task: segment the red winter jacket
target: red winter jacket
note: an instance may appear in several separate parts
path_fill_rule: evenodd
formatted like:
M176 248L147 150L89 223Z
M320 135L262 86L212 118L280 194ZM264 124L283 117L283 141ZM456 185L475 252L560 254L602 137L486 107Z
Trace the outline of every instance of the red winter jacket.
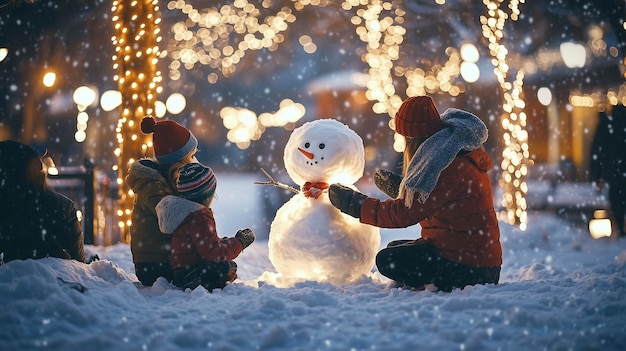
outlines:
M229 238L218 238L213 212L210 208L198 203L190 201L180 197L170 195L165 197L157 204L156 209L160 229L163 233L172 234L172 247L170 261L172 270L176 270L195 266L204 262L220 262L233 260L242 252L243 248L239 240L233 237Z
M403 198L384 201L369 197L365 200L361 209L361 222L383 228L403 228L419 223L422 228L421 237L432 241L437 248L439 255L456 263L477 267L494 267L502 265L502 252L498 222L495 214L490 183L487 172L491 167L491 159L482 147L464 155L457 156L449 166L441 172L438 182L425 203L419 203L416 196L411 208L406 207Z

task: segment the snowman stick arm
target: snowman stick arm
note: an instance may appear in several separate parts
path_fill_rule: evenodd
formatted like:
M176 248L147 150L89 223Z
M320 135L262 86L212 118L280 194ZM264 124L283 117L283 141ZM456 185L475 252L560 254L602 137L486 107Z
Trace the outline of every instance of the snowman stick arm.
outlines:
M285 189L297 194L299 193L299 190L291 186L278 182L266 171L262 168L261 167L261 171L269 178L269 181L263 181L265 182L258 181L254 182L254 184L263 185L272 185L280 188Z
M285 184L272 181L268 181L264 182L257 181L253 183L255 184L262 185L273 185L280 188L291 191L292 192L297 194L300 191L293 187Z

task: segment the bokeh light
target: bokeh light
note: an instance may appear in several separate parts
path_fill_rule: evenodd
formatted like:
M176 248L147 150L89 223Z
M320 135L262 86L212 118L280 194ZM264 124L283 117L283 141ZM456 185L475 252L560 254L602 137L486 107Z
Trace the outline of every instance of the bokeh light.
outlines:
M537 92L537 96L538 100L542 105L547 106L552 102L552 92L549 88L545 87L541 87Z
M78 106L81 111L93 104L97 98L97 92L93 89L87 86L81 86L74 90L73 96L73 100Z
M100 100L100 104L103 110L108 112L112 111L121 105L122 101L121 92L114 90L106 90L101 96Z
M49 87L55 86L54 85L56 81L56 73L49 71L44 74L42 81L44 86Z
M586 50L584 46L579 44L570 42L560 44L560 51L563 61L568 68L579 68L584 67L586 60Z

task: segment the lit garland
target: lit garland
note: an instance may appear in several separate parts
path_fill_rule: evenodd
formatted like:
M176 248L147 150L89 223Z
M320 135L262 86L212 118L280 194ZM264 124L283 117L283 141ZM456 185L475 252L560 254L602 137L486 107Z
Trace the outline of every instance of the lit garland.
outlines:
M255 50L268 49L273 52L284 39L281 33L288 29L288 23L292 23L297 19L288 8L281 9L276 16L269 16L260 24L259 19L260 11L252 4L245 0L235 0L232 5L225 5L218 8L211 8L198 11L191 5L182 0L177 0L168 2L167 9L172 10L180 10L188 17L188 21L176 23L172 28L175 43L175 47L170 48L170 56L172 60L169 66L170 70L169 76L173 81L180 78L180 67L190 70L197 64L207 65L215 69L219 69L226 78L236 72L236 66L245 55L247 50ZM217 74L213 73L206 78L211 83L215 83L218 79ZM270 2L264 1L263 6L267 8Z
M157 44L161 41L159 24L161 20L159 12L158 0L140 0L126 1L114 0L111 8L115 34L111 39L115 47L115 53L112 58L114 63L113 67L118 73L113 77L118 83L119 90L122 96L121 115L116 129L118 146L115 150L115 154L118 158L117 171L118 175L117 182L120 188L120 199L118 203L118 219L123 241L129 241L129 229L132 224L131 214L134 198L134 194L124 181L128 165L144 155L151 146L151 137L141 134L140 127L140 121L145 115L153 115L157 96L162 90L161 83L162 77L157 68L157 64L160 50Z
M366 97L371 101L376 101L373 107L374 113L388 113L395 115L403 100L396 94L391 72L394 66L393 62L399 58L400 50L400 45L403 41L406 30L402 26L393 24L396 22L403 22L404 11L399 9L395 11L395 18L388 16L381 18L383 11L392 11L392 6L391 2L377 1L369 1L350 0L342 2L342 8L347 11L357 8L356 15L352 17L351 23L356 26L356 32L362 41L367 43L367 52L362 58L370 67L368 71L370 78L367 84ZM367 6L359 8L360 4Z
M252 111L244 108L224 107L220 112L220 116L223 120L223 124L229 131L227 135L228 140L235 143L241 149L246 149L250 144L250 140L258 140L267 127L281 127L290 123L293 124L305 115L305 109L302 104L296 103L289 99L285 99L280 103L278 112L272 113L263 113L258 116Z
M598 93L588 94L583 94L579 92L572 92L569 97L569 103L574 107L595 107L601 104L602 100L602 95ZM606 95L609 102L617 101L616 97L612 99L610 98L616 96L614 92L610 91Z
M508 15L499 7L503 0L482 0L487 8L488 15L480 18L483 36L488 40L489 50L492 57L492 63L495 67L494 71L503 92L504 97L503 112L501 116L501 123L503 130L503 138L505 146L502 152L503 159L501 164L502 174L499 183L503 191L502 204L506 210L506 220L511 224L518 224L521 230L525 230L527 226L526 195L528 188L524 180L528 172L526 161L529 157L528 136L526 129L526 115L524 111L525 103L522 97L523 74L520 70L512 83L507 81L509 73L509 67L506 61L508 51L505 46L500 43L504 35L503 28ZM519 13L519 2L524 3L524 0L510 0L511 20L517 20Z
M267 16L264 20L260 20L261 13L257 7L246 0L237 0L229 5L198 10L183 0L171 0L166 7L171 10L179 10L187 16L188 21L175 23L172 27L173 39L168 46L169 55L172 60L169 66L169 77L173 80L181 79L180 69L192 70L198 63L218 70L227 78L236 72L236 66L249 50L267 49L274 52L284 40L283 34L296 19L293 9L282 7L275 16ZM403 99L396 93L392 75L405 78L407 82L407 96L421 95L441 91L457 96L465 90L463 83L453 81L460 75L460 62L458 50L451 48L445 50L450 59L442 66L434 65L428 70L417 68L396 66L394 62L399 58L401 45L407 30L402 27L405 11L393 7L392 2L380 0L346 0L340 5L343 10L356 12L351 21L359 37L366 45L367 52L363 54L362 60L369 65L366 95L369 100L374 101L373 112L381 114L386 113L390 116L389 127L394 131L393 118ZM229 128L229 140L244 148L249 145L249 141L258 139L265 128L258 124L260 130L234 133ZM333 1L309 0L293 0L294 11L299 11L308 6L328 6ZM300 42L306 52L315 52L309 36L302 36ZM396 135L394 149L400 152L404 149L404 139ZM219 76L213 72L207 75L208 82L217 83ZM267 9L271 6L271 1L263 1L260 5ZM242 126L247 122L242 120L228 125ZM244 135L249 135L251 139L243 140ZM245 118L249 114L238 114Z
M180 69L192 69L196 64L205 65L218 70L226 77L231 76L247 50L267 49L273 51L284 41L283 34L296 19L291 9L284 7L274 16L268 16L261 22L259 8L245 0L236 0L230 5L198 10L184 0L173 0L168 3L168 9L183 11L189 21L176 23L172 28L174 38L167 47L172 60L169 75L172 80L181 78ZM380 114L386 113L390 116L389 127L394 131L393 118L403 99L396 93L392 76L405 77L407 84L407 97L443 91L455 97L465 90L464 84L454 81L459 77L462 64L458 50L451 48L445 49L449 59L443 66L434 65L429 69L395 66L406 31L403 26L405 11L394 7L392 2L381 0L345 0L340 4L343 10L356 12L351 20L360 39L367 44L362 60L369 65L366 95L369 100L374 102L373 111ZM509 67L506 62L507 50L500 42L503 36L503 28L508 15L498 8L503 0L484 0L489 16L481 16L484 37L488 39L495 73L503 91L504 101L501 121L504 129L503 136L506 145L503 154L501 186L504 190L503 204L507 210L507 220L525 230L527 221L525 196L528 186L523 180L527 173L526 160L529 156L522 89L523 74L518 72L513 82L507 82ZM256 122L256 115L251 111L226 107L221 115L230 122L224 124L229 130L229 140L242 148L248 147L250 140L258 140L265 127ZM293 7L297 12L307 6L327 6L331 1L311 0L293 0ZM510 0L511 19L516 20L520 12L519 5L525 0ZM404 139L396 135L394 149L400 152L404 149ZM213 72L206 77L210 83L217 83L218 75ZM269 1L262 1L260 5L267 10L273 3ZM304 43L301 39L302 46L311 45L308 35Z

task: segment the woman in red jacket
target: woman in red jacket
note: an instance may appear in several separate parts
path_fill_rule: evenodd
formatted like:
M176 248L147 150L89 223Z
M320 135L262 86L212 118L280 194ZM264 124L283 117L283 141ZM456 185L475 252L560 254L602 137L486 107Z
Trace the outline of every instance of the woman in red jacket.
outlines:
M164 234L172 234L172 245L170 263L173 274L173 282L177 287L194 289L200 285L210 291L216 288L223 288L227 283L235 280L237 266L233 260L256 239L254 233L248 228L239 230L233 238L218 238L216 226L211 205L216 189L217 181L211 168L198 163L187 163L180 168L177 189L179 196L167 195L156 206L159 228Z
M468 112L456 109L449 109L440 116L431 98L427 96L410 97L403 102L394 120L396 131L406 138L402 177L387 171L378 171L375 176L375 184L394 199L384 201L366 196L342 185L334 184L329 189L330 199L334 206L364 223L384 228L403 228L419 223L422 228L421 237L415 240L395 240L377 254L376 263L379 272L401 285L422 289L428 284L434 284L439 290L448 291L468 285L498 283L502 261L499 226L494 209L490 182L487 172L491 167L491 160L482 145L487 139L487 128L479 118Z

